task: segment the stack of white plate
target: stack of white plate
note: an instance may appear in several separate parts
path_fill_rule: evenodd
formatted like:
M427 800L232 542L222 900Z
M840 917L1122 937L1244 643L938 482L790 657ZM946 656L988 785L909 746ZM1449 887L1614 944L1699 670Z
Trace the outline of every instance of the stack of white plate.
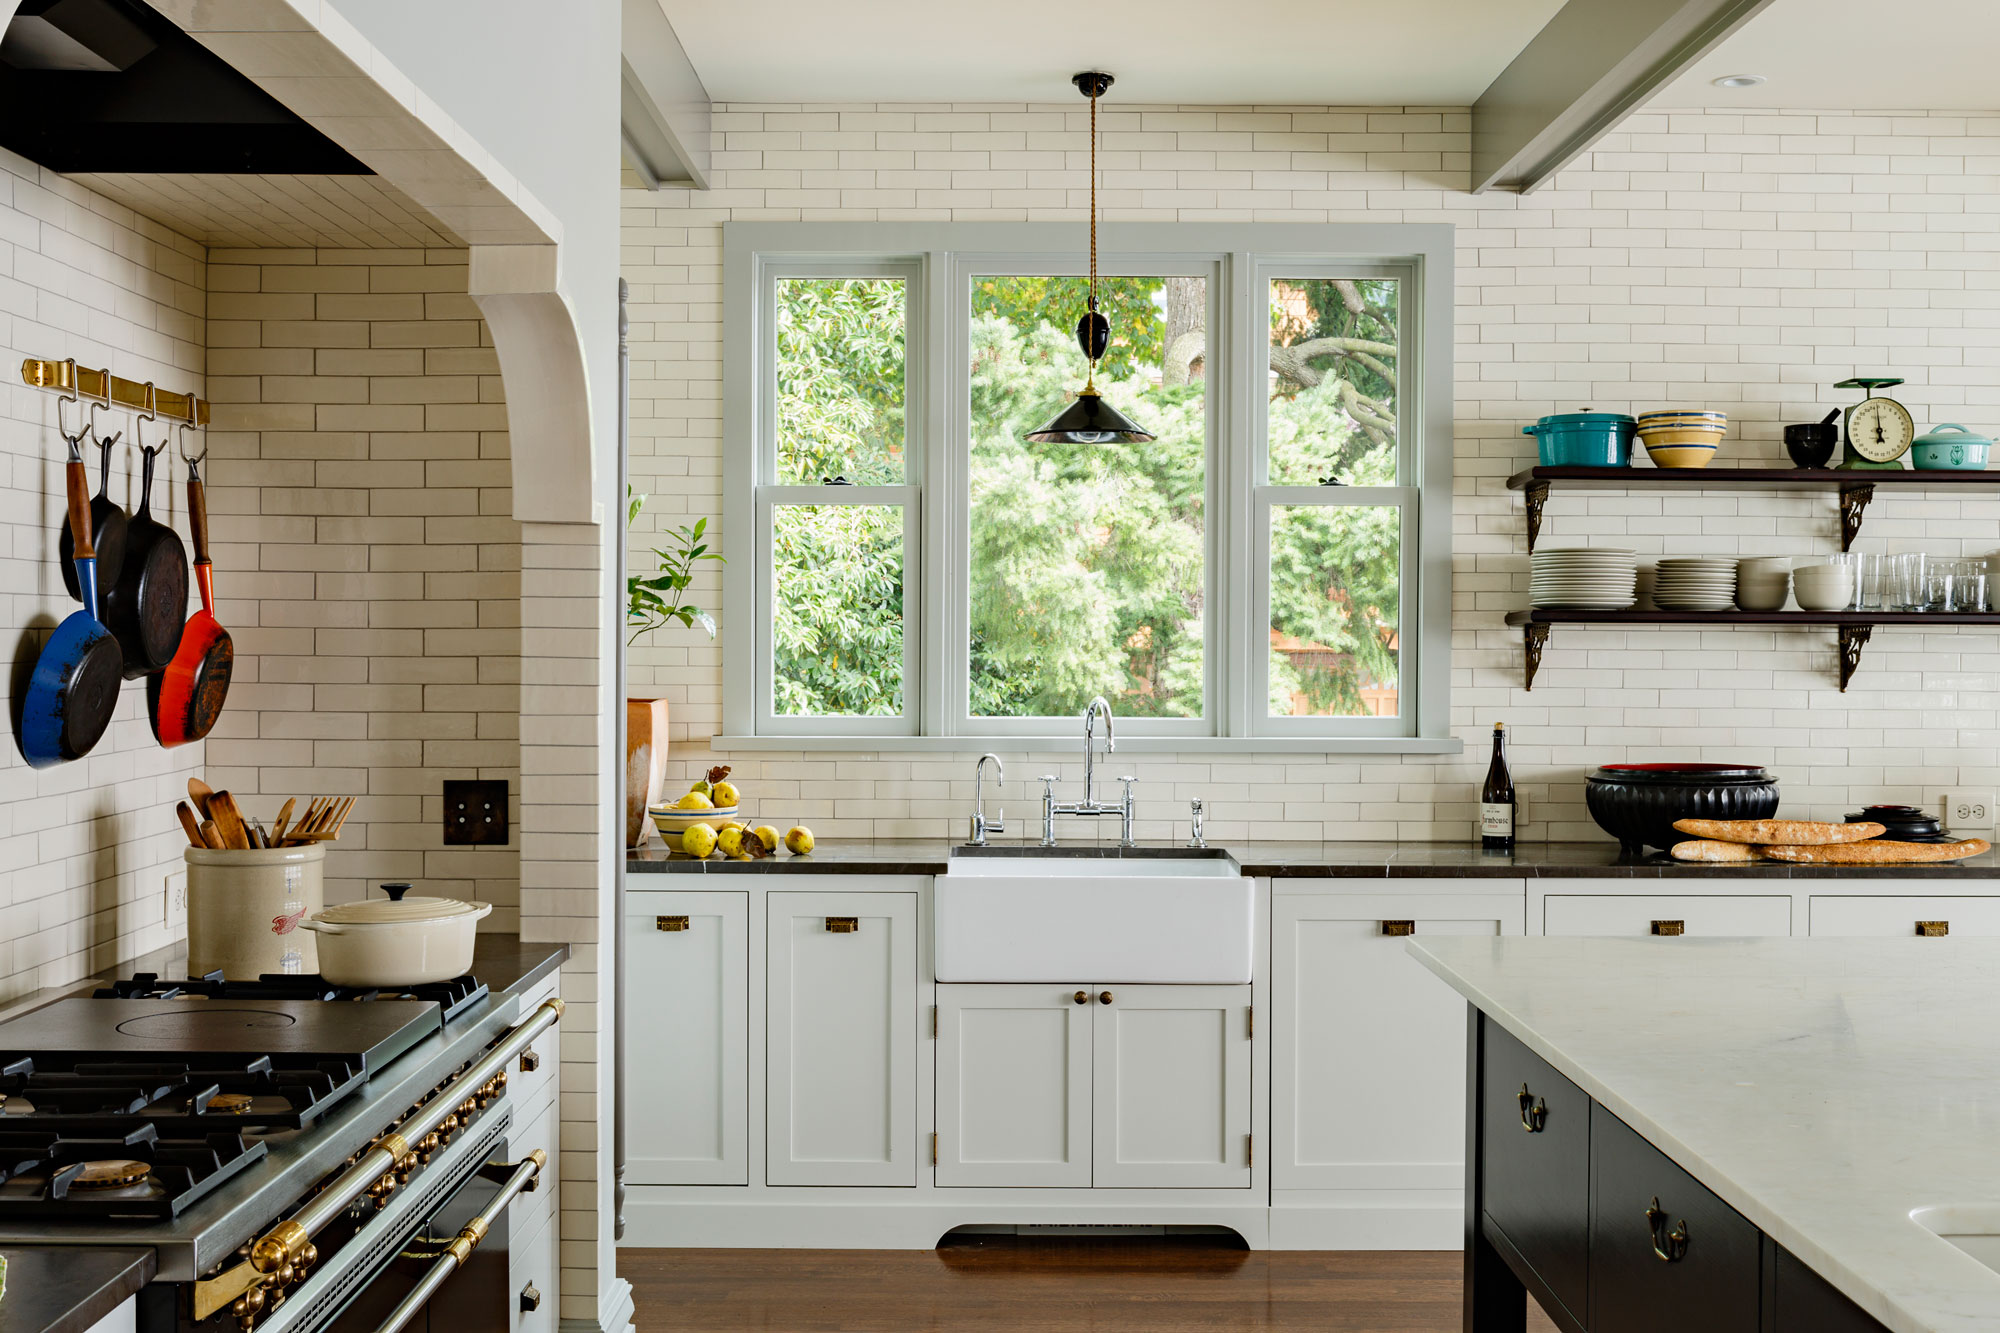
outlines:
M1531 558L1531 605L1538 608L1558 607L1599 610L1620 609L1632 606L1636 599L1636 576L1635 551L1621 548L1545 548L1534 551Z
M1733 606L1737 583L1737 560L1725 557L1662 558L1657 563L1653 591L1653 601L1660 609L1709 612L1728 610Z

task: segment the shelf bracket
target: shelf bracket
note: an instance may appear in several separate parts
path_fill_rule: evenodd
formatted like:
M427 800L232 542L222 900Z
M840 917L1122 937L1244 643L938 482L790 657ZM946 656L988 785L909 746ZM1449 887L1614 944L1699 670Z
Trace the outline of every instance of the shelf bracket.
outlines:
M1530 622L1523 626L1525 657L1525 669L1524 690L1531 691L1541 660L1543 649L1548 639L1551 627L1547 624Z
M1864 512L1874 496L1875 486L1871 483L1857 484L1843 484L1840 491L1842 539L1842 551L1849 550L1860 531Z
M1533 553L1541 526L1544 508L1550 489L1550 482L1543 480L1529 481L1524 488L1526 509L1527 545L1529 553Z
M1840 692L1845 693L1853 675L1859 664L1863 648L1870 640L1873 626L1866 624L1844 624L1839 627L1839 647L1840 651L1839 684Z

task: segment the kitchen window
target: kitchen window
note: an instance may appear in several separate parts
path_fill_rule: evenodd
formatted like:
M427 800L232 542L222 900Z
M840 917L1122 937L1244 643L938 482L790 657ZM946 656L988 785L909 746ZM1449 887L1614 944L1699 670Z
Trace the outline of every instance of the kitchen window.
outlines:
M724 733L718 747L975 749L1022 743L1074 745L1077 715L1100 693L1117 714L1121 748L1448 752L1450 453L1450 227L1107 225L1099 295L1114 336L1096 383L1113 404L1157 437L1150 444L1044 445L1023 438L1082 387L1087 367L1070 331L1084 306L1084 255L1070 224L726 224L725 231Z

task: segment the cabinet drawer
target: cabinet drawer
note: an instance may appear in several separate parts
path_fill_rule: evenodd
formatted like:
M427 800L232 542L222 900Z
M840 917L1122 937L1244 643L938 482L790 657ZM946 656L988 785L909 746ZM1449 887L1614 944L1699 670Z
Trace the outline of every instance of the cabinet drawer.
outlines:
M1591 1126L1590 1333L1758 1333L1760 1236L1758 1229L1605 1108L1593 1105ZM1675 1257L1663 1258L1659 1245Z
M558 1234L555 1224L550 1220L524 1239L510 1239L509 1257L510 1285L508 1295L509 1333L554 1333L558 1320L557 1258Z
M1791 907L1789 896L1643 895L1551 895L1545 899L1545 934L1572 936L1638 936L1679 934L1691 936L1789 936Z
M1781 1247L1776 1247L1773 1275L1773 1322L1768 1333L1886 1333L1886 1328L1810 1268Z
M1815 895L1809 902L1809 932L1815 936L1870 936L1893 937L1940 935L1971 936L2000 936L2000 898L1972 896L1895 896L1871 897Z
M1480 1142L1482 1209L1555 1295L1579 1319L1586 1306L1589 1228L1590 1099L1585 1093L1490 1019L1482 1019Z

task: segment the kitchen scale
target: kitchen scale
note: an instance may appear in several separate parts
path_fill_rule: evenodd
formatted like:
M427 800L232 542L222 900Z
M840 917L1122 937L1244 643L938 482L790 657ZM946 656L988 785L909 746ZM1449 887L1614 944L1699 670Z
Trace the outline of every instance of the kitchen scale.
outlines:
M1875 390L1903 384L1906 380L1896 377L1856 377L1839 382L1835 387L1864 389L1864 400L1845 409L1843 458L1839 468L1854 470L1904 470L1903 460L1915 439L1913 417L1901 403L1889 398L1877 396Z

